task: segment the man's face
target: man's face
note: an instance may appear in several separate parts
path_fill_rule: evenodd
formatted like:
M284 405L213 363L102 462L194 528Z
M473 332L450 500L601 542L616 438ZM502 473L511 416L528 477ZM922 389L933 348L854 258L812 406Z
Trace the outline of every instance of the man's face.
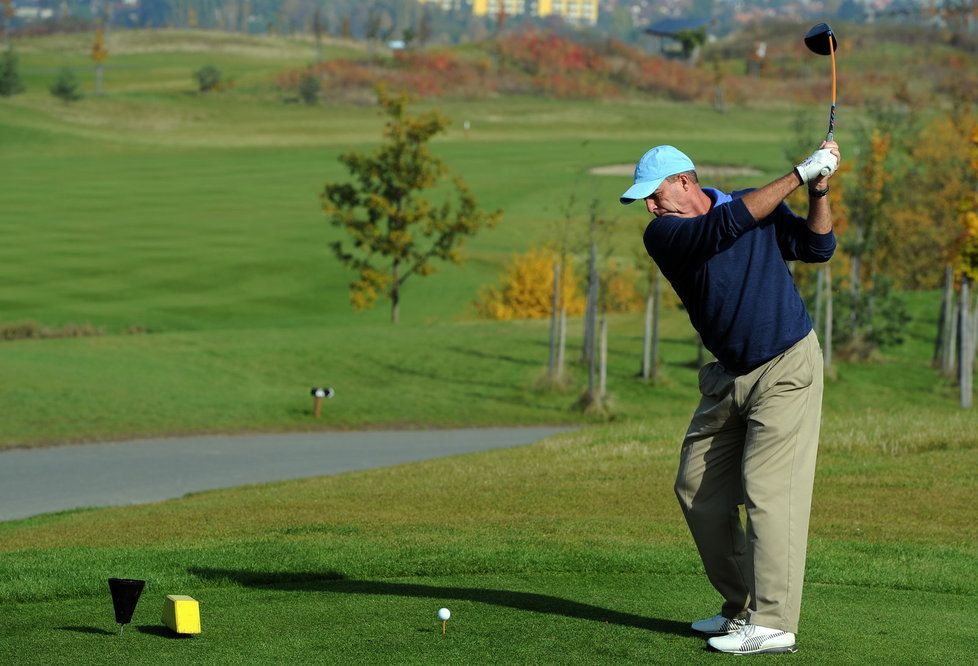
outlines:
M645 198L646 205L649 213L657 217L669 214L675 214L681 212L678 207L679 197L685 192L681 176L671 181L667 179L663 181L653 194Z

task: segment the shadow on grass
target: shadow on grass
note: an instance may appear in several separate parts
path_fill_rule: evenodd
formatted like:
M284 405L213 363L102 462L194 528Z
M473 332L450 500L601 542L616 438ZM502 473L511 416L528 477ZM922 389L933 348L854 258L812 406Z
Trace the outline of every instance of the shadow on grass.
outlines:
M134 628L140 633L166 638L178 640L193 640L194 636L190 635L178 634L168 628L168 627L160 625L139 625Z
M103 635L117 635L118 631L112 631L99 627L77 626L63 626L58 628L59 630L80 633Z
M371 362L375 367L382 369L390 375L401 375L430 380L447 385L458 385L502 389L512 389L514 385L503 382L483 381L475 379L469 379L469 373L439 373L434 371L417 369L404 366L399 366L375 360Z
M246 587L299 591L365 595L420 597L441 600L464 600L523 610L607 623L664 633L686 636L693 635L688 624L671 620L653 618L617 611L544 594L478 588L448 587L417 584L348 579L341 573L332 571L283 573L244 571L208 568L189 568L189 573L204 580L221 581L232 581Z
M491 361L504 361L509 363L531 367L545 365L547 359L543 357L543 363L535 360L529 360L506 354L493 354L487 353L479 349L452 345L444 347L445 351L473 357ZM541 346L549 347L549 342L544 341Z

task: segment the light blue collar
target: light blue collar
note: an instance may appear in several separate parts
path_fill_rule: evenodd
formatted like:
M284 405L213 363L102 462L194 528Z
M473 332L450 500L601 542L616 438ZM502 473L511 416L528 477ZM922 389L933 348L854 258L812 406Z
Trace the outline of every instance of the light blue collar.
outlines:
M713 188L701 188L713 202L713 207L732 201L733 197L729 194Z

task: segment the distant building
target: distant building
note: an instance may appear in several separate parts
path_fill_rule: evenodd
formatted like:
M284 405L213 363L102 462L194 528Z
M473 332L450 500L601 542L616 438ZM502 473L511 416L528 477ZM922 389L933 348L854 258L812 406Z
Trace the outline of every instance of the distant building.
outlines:
M435 5L445 10L466 8L470 8L475 16L498 16L501 12L508 16L530 15L539 17L560 16L568 22L583 25L595 25L598 19L599 9L599 0L419 0L420 2Z

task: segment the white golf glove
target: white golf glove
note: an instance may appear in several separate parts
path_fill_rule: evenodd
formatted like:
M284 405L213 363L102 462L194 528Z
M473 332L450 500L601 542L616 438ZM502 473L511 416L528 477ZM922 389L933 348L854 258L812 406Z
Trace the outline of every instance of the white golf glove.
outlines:
M836 170L838 166L838 159L833 155L829 149L819 149L801 163L795 166L795 169L804 184L821 176L831 176Z

